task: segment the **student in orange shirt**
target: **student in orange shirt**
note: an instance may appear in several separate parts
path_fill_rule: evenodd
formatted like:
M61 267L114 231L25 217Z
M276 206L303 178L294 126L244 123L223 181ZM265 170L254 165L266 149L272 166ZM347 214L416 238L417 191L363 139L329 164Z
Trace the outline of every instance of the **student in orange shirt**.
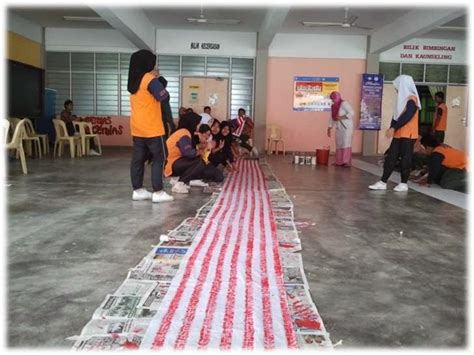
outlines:
M433 129L435 137L440 144L444 142L446 127L447 129L447 120L448 110L446 105L444 102L444 92L436 92L434 97L437 104L437 108L433 120Z
M453 148L447 145L441 144L432 136L426 136L422 138L421 143L425 148L430 157L429 162L429 172L427 177L418 183L424 185L428 185L435 183L446 189L450 189L462 192L466 192L468 182L467 179L467 165L468 159L466 155L463 151Z
M127 88L130 93L131 111L130 127L133 140L133 155L131 165L131 176L133 191L132 200L146 200L150 199L155 203L175 200L163 190L163 169L165 158L164 140L165 130L162 118L161 102L168 98L169 94L157 78L157 72L154 70L157 56L147 50L139 50L131 55ZM143 188L143 182L145 162L150 153L152 157L152 181L153 193Z
M382 179L368 188L372 190L387 190L386 183L393 171L398 160L401 159L400 165L401 171L401 182L393 189L397 192L404 192L408 191L408 187L407 183L411 169L413 152L415 143L418 137L418 131L419 111L421 108L420 100L412 77L407 75L400 75L393 82L397 95L393 117L390 128L386 131L386 138L393 138L385 161Z

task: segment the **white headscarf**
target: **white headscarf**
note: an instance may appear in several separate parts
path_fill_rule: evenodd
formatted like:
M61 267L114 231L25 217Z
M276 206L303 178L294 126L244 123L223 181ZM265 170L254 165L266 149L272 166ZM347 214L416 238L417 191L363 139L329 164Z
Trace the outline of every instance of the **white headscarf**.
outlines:
M393 84L398 91L397 99L395 103L393 119L397 121L400 116L403 112L410 97L411 96L416 96L419 110L421 110L421 104L419 96L414 82L412 77L408 75L400 75L394 80Z

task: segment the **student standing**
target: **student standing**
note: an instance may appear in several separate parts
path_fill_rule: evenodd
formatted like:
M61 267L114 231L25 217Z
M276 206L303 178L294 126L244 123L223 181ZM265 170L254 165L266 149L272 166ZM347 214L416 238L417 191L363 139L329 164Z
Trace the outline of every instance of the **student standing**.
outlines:
M444 92L436 92L434 97L437 104L437 108L433 118L433 129L436 140L440 143L444 143L445 133L447 126L447 120L448 110L446 105L444 101Z
M352 107L346 100L342 100L340 93L335 91L329 95L333 103L331 108L332 112L328 127L327 133L328 137L331 137L331 130L334 126L336 130L336 161L334 165L341 166L350 167L352 160L352 148L353 126L352 120L354 113Z
M372 190L387 190L386 183L392 173L399 158L401 158L400 169L401 167L401 182L393 190L397 192L404 192L409 190L407 184L411 168L414 145L418 137L418 133L419 111L421 107L420 101L416 87L412 77L407 75L400 75L394 80L393 84L397 93L393 117L390 128L386 132L386 138L393 138L384 163L383 175L380 181L368 187Z
M132 200L151 200L156 203L175 200L169 195L163 190L163 168L165 157L165 153L163 137L165 133L160 102L168 98L169 94L157 78L157 74L154 70L157 56L147 50L139 50L131 55L127 88L130 93L131 111L131 118L130 123L133 142L133 154L131 164L131 176L133 191ZM145 162L150 153L152 158L152 180L153 194L143 187L143 182Z

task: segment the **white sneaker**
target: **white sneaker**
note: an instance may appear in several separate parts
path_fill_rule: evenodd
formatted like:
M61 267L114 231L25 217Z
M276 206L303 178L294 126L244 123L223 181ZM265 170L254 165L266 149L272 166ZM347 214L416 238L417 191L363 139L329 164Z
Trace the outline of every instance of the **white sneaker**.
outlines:
M190 186L199 187L208 187L209 185L209 184L204 182L201 180L191 180L189 184Z
M408 185L405 183L399 183L394 189L394 191L399 192L404 192L408 191Z
M171 177L170 182L170 183L173 187L179 180L179 177Z
M90 149L89 154L87 155L92 156L99 156L102 155L93 149Z
M152 193L144 188L141 188L133 191L132 200L137 201L149 200L152 199Z
M183 182L179 181L172 187L172 192L177 193L187 194L189 193L189 189L187 187Z
M154 192L152 198L152 202L155 203L166 202L170 201L174 201L174 197L168 194L163 190L159 191L161 192Z
M387 188L386 183L382 182L383 181L378 181L378 182L374 184L369 186L368 188L372 190L386 190Z

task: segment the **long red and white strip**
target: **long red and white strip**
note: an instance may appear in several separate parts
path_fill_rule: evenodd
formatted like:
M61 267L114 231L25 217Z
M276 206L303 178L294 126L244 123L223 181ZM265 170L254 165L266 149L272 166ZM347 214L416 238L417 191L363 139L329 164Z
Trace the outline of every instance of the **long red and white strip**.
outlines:
M239 172L229 175L221 193L183 261L156 315L150 325L141 345L141 349L159 349L163 348L182 349L253 349L296 348L297 342L290 316L285 293L274 218L272 214L270 199L262 171L256 160L239 160Z

